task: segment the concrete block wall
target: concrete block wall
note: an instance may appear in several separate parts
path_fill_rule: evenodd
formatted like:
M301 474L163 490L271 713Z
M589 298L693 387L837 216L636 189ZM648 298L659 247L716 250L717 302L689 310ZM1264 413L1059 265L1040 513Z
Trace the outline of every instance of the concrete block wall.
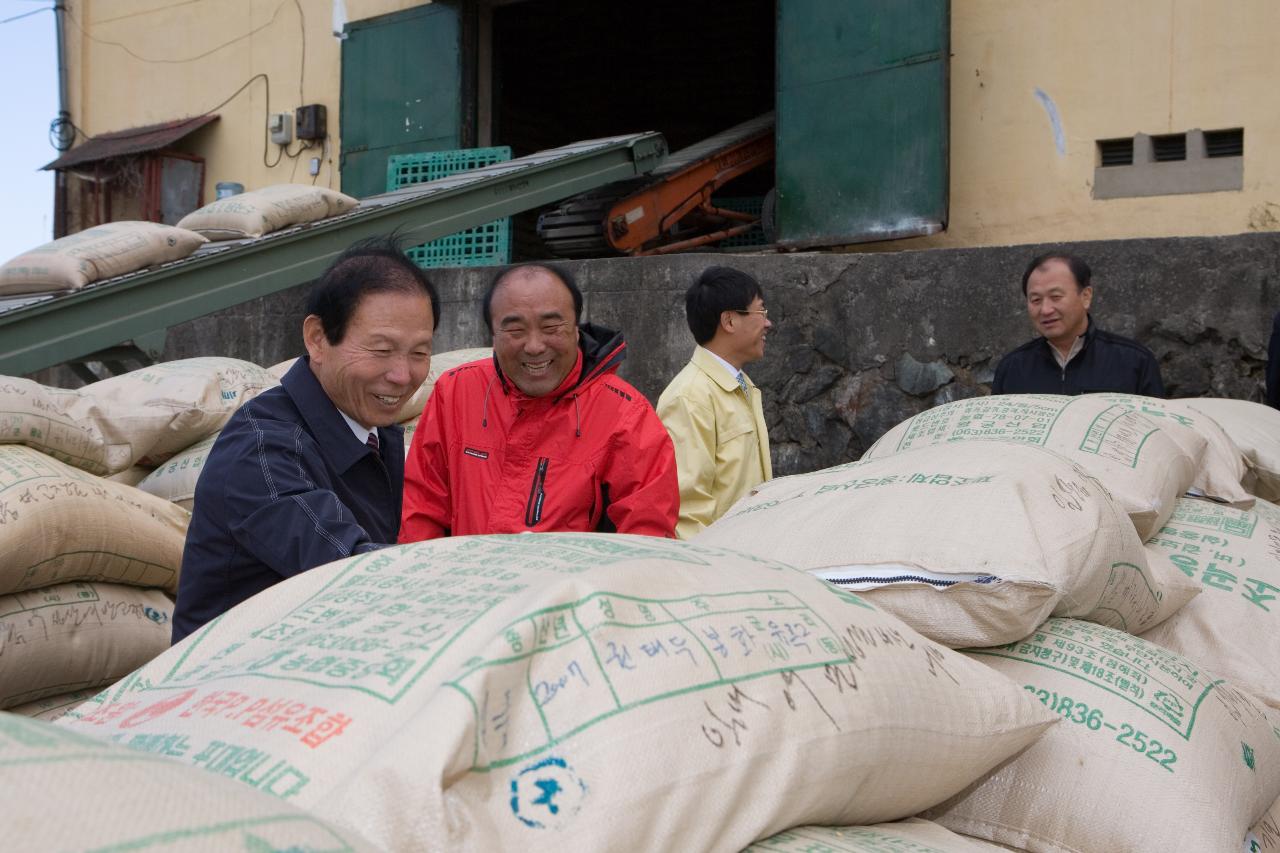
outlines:
M894 424L933 405L985 393L1000 355L1032 336L1018 285L1026 263L1047 245L882 253L830 253L724 255L695 253L662 257L601 259L567 263L585 293L585 319L625 331L629 353L620 373L654 401L694 348L683 315L683 290L706 266L725 263L749 271L761 281L774 325L764 359L747 370L763 389L777 475L808 471L854 459ZM1249 234L1229 237L1100 241L1059 246L1082 255L1095 270L1094 317L1104 328L1139 339L1156 353L1171 396L1219 396L1259 400L1271 317L1280 307L1280 234ZM170 329L165 358L223 354L267 365L301 353L300 329L307 287L303 286ZM430 271L442 299L442 320L434 346L438 352L490 343L480 320L480 299L494 269L475 268Z

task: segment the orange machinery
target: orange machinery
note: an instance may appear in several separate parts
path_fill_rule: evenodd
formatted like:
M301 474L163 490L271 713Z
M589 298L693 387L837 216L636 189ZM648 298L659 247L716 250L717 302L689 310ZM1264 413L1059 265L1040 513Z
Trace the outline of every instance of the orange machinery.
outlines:
M729 181L774 159L774 113L767 113L672 154L657 169L643 177L606 186L566 200L560 206L539 216L538 233L550 249L562 257L586 257L615 252L633 255L658 254L685 250L723 240L751 229L760 217L713 206L712 194Z

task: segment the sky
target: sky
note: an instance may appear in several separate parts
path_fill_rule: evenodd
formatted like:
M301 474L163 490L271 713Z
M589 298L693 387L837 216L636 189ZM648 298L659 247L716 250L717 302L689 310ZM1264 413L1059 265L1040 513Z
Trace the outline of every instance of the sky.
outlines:
M49 124L57 116L58 106L55 22L51 0L0 0L0 117L4 132L0 137L0 263L52 239L53 173L38 170L59 155L49 142ZM9 19L29 13L34 13L15 21Z

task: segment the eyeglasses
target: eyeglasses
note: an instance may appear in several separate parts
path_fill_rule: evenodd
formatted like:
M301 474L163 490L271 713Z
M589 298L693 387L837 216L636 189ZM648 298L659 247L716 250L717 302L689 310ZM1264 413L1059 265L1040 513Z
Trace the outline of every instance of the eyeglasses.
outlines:
M767 319L768 315L768 309L764 309L744 310L734 309L734 313L742 315L758 314Z

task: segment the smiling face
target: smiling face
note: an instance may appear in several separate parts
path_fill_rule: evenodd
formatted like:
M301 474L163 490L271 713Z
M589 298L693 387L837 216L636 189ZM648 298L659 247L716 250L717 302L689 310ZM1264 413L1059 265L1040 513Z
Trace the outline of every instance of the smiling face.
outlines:
M332 345L325 336L320 318L314 314L304 319L303 333L312 371L328 396L338 409L368 429L394 424L402 405L426 378L430 365L433 320L430 301L426 294L401 291L374 291L361 298L349 320L343 339Z
M1038 331L1052 344L1060 350L1067 351L1088 328L1088 311L1091 303L1092 287L1081 289L1065 261L1053 257L1033 271L1027 282L1026 301L1029 318Z
M504 280L493 293L491 308L495 357L504 374L525 394L532 397L546 396L559 387L577 360L579 332L575 320L572 297L567 287L554 275L545 269L531 268L516 273Z

